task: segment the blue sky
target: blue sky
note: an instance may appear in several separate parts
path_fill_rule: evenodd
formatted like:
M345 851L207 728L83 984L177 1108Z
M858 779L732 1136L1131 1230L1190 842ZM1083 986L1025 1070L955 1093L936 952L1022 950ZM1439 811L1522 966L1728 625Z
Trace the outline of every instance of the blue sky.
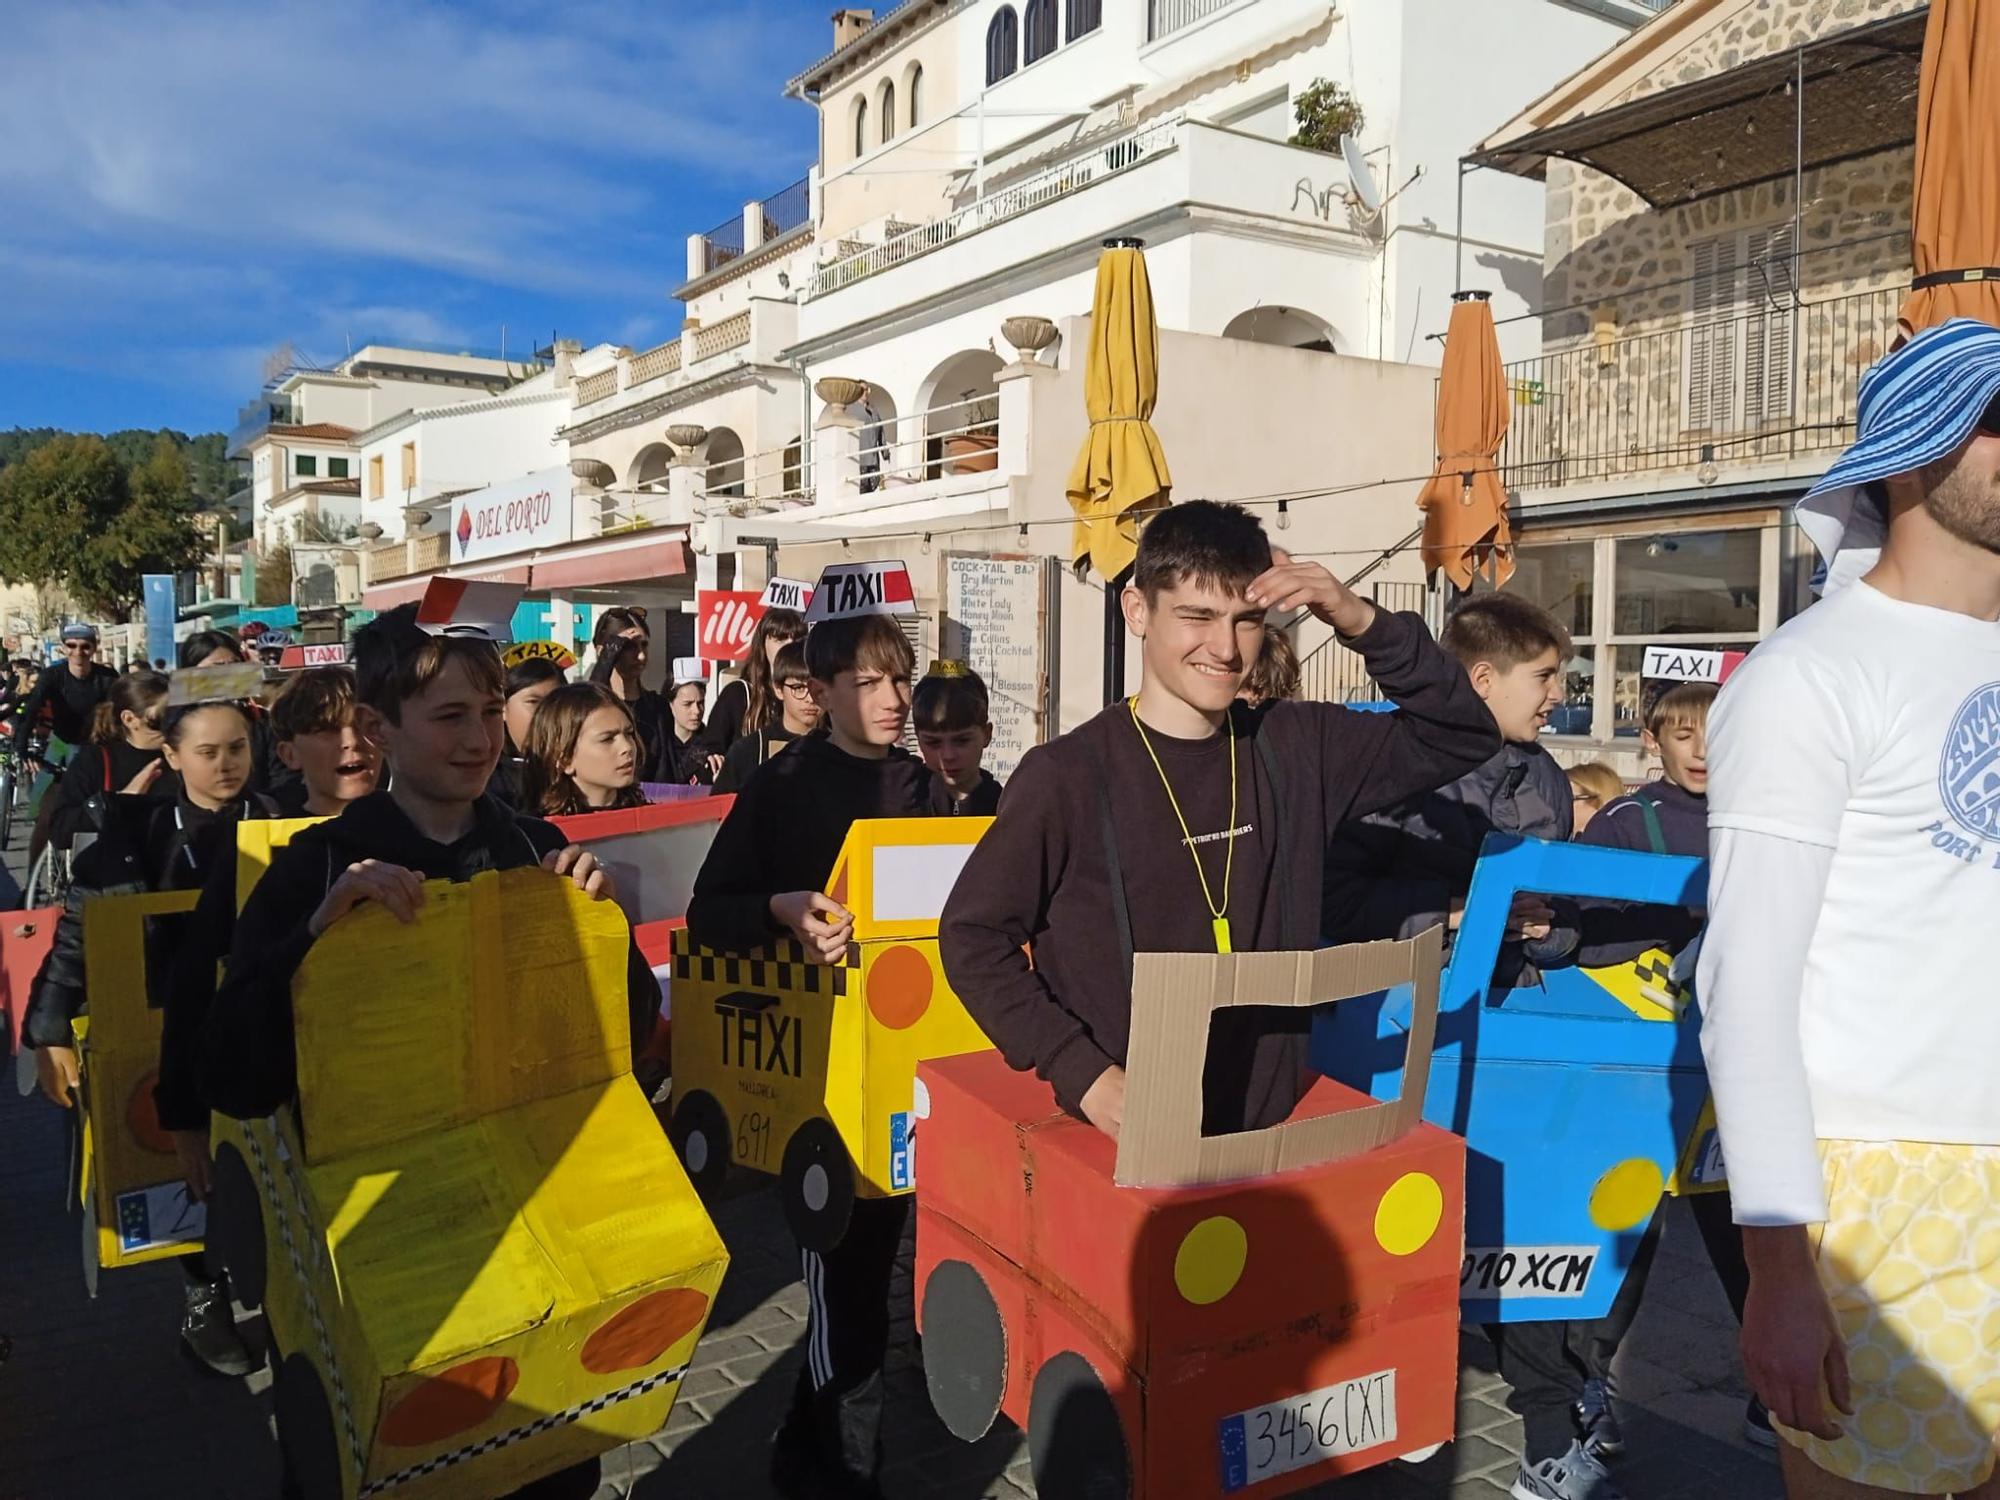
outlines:
M468 0L338 0L337 4L239 0L0 0L0 296L8 331L0 350L0 426L228 428L279 344L324 360L366 340L412 339L489 350L505 335L510 354L561 336L646 346L677 326L685 240L803 175L813 155L815 113L782 95L783 81L831 47L828 0Z

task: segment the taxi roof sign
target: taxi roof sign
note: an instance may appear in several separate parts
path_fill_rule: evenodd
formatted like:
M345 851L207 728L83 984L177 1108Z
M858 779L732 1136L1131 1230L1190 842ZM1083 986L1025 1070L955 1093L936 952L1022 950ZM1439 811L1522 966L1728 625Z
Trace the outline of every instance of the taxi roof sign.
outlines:
M523 585L433 576L418 607L415 624L432 635L485 639L502 646L511 640L511 616L526 590Z
M909 615L915 613L914 593L906 564L900 560L887 560L834 564L825 569L814 588L806 615L807 625L864 615Z

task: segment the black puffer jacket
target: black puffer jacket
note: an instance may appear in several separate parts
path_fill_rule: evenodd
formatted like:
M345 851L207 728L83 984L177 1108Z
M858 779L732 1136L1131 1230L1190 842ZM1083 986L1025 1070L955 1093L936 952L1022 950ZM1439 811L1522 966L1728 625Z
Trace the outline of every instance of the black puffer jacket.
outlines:
M314 941L308 923L328 891L350 864L371 859L412 869L427 879L468 880L478 873L532 866L567 842L559 829L540 819L518 814L490 794L476 803L474 827L452 845L439 844L418 831L388 792L377 792L352 803L340 816L303 832L277 854L237 919L226 972L209 1006L202 1038L202 1084L207 1106L240 1119L268 1115L297 1094L297 1076L291 996L292 979ZM660 992L651 969L633 942L628 953L628 1004L634 1055L643 1049L658 1019Z
M73 1045L72 1020L86 1008L82 913L89 902L101 897L198 888L218 858L233 858L235 824L242 818L269 816L270 804L253 794L216 813L201 809L179 796L171 800L113 797L107 803L101 835L75 859L72 884L51 950L33 984L23 1026L24 1038L31 1047ZM175 948L168 923L158 927L160 948L156 975L152 940L148 944L148 986L160 985L155 1003L164 1003Z
M1388 810L1341 826L1329 842L1323 898L1322 938L1331 943L1408 938L1446 921L1452 902L1467 896L1481 845L1489 832L1566 842L1573 832L1573 806L1566 774L1542 746L1510 743L1480 767L1442 788ZM1549 937L1531 944L1508 944L1494 983L1505 986L1533 980L1532 968L1554 968L1571 962L1577 945L1579 919L1573 902L1552 901L1559 918Z

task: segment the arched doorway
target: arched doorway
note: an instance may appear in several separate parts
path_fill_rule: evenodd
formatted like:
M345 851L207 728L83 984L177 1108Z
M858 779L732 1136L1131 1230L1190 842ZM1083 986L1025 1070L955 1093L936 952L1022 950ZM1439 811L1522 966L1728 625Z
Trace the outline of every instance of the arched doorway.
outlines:
M1332 326L1308 311L1282 305L1262 305L1239 314L1223 329L1223 337L1258 343L1330 353L1337 352L1337 343Z
M744 474L744 447L739 435L727 427L710 428L706 449L706 494L741 499L745 495Z
M989 349L962 350L942 362L920 388L919 405L922 413L925 477L989 471L997 466L998 418L997 376L1004 362Z

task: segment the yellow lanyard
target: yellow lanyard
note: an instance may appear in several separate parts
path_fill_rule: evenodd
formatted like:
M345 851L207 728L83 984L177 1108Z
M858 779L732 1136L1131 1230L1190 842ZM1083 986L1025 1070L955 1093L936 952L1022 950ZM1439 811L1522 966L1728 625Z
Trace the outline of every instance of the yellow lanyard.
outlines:
M1219 907L1211 894L1199 853L1170 782L1137 714L1136 696L1128 700L1128 708L1136 730L1158 773L1194 864L1205 904L1209 910L1216 951L1224 955L1232 952L1230 924L1227 915L1237 822L1238 792L1236 749L1232 722L1226 716L1224 730L1229 742L1231 786L1222 901Z

